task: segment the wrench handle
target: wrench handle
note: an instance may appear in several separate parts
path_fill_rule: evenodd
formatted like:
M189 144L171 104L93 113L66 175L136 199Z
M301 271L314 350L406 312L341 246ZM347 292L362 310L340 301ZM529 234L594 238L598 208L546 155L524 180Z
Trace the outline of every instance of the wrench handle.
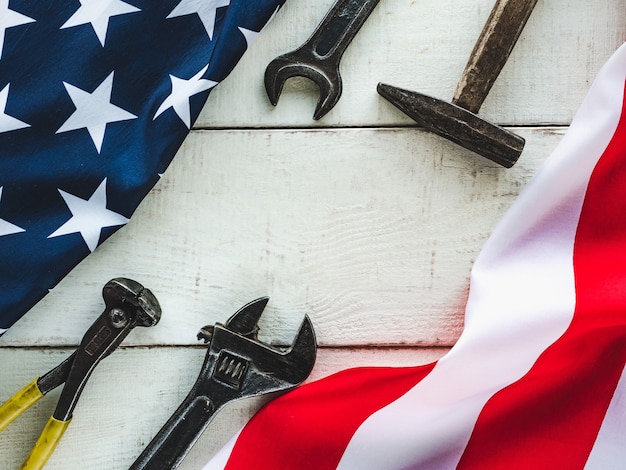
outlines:
M315 55L320 59L334 59L338 62L349 44L360 29L373 10L379 2L379 0L338 0L328 12L305 45L312 49Z
M189 395L165 424L128 470L149 470L176 469L194 444L208 425L216 410L210 399L205 396Z

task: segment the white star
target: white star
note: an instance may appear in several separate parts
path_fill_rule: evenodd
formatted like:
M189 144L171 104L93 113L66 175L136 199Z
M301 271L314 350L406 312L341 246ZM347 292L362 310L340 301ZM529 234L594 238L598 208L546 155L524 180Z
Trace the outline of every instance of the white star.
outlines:
M212 40L214 31L216 12L217 8L218 8L230 5L230 0L182 0L167 17L168 18L183 16L191 14L198 14L210 39Z
M2 236L17 233L22 232L25 230L21 228L2 219L0 219L0 236ZM1 201L3 187L0 187L0 199Z
M93 93L89 93L74 86L64 82L65 87L76 108L74 112L56 132L56 134L74 130L85 128L87 129L98 152L100 153L105 132L106 126L109 123L138 118L137 117L110 102L113 82L113 72L96 88Z
M172 89L171 93L162 103L155 114L154 119L171 107L186 125L189 129L191 127L190 106L189 97L212 88L217 85L218 82L200 78L207 70L209 66L208 64L203 69L191 78L187 80L176 77L170 74Z
M8 4L10 0L0 0L0 58L2 53L6 29L36 21L32 18L26 16L9 9Z
M136 12L141 10L120 0L80 0L81 5L77 11L62 25L60 29L70 28L71 27L90 23L92 26L101 44L104 47L109 22L111 17Z
M243 28L244 27L238 27L238 28L243 35L246 41L247 47L249 48L252 43L256 38L258 36L259 32Z
M19 120L13 117L6 114L5 111L8 98L9 88L9 84L7 84L4 89L0 93L0 109L2 110L0 116L0 133L6 132L27 127L30 127L30 125Z
M264 26L264 27L268 25L276 16L281 7L279 6L276 7L276 8Z
M47 237L51 238L74 233L80 233L92 253L98 245L102 228L122 225L126 224L129 220L121 215L106 208L106 177L89 199L85 200L63 191L59 189L59 192L72 213L72 217L53 233Z
M246 40L247 48L249 48L256 38L260 33L260 31L256 31L247 29L242 27L238 27L238 28ZM272 14L265 24L264 27L272 21L275 17L280 8L278 5Z

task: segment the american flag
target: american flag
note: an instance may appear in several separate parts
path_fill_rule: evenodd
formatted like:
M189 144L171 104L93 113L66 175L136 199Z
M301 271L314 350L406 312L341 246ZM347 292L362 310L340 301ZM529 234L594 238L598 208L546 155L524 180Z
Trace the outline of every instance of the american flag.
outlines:
M410 368L355 368L303 386L270 402L206 465L205 469L391 470L412 469L435 470L468 469L487 470L570 469L603 470L626 469L626 43L604 65L560 144L521 194L484 247L473 268L463 332L456 345L438 362Z
M85 257L129 220L136 207L164 172L196 119L211 90L229 74L252 41L285 0L6 0L0 2L0 336Z

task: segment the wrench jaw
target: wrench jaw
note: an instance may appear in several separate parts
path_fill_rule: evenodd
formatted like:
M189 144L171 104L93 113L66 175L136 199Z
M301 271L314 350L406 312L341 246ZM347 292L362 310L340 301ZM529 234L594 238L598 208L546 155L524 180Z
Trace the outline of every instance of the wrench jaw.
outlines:
M342 80L337 69L335 84L328 81L321 81L317 82L320 89L320 94L313 117L314 120L318 120L325 116L336 104L340 99L342 91Z
M288 59L284 56L279 56L270 62L265 70L264 79L264 84L270 103L274 106L276 106L284 85L284 84L288 79L297 75L297 70L289 70L296 65L289 63Z
M199 339L204 339L209 345L199 376L185 399L174 413L131 466L129 470L176 469L217 412L232 400L247 398L290 389L303 382L312 370L316 355L316 343L313 327L309 318L305 318L291 346L286 350L281 350L262 343L257 339L258 321L269 299L262 297L244 306L224 324L219 323L203 327L198 334Z
M342 93L342 83L338 64L331 61L320 61L320 66L312 66L304 60L299 59L297 54L289 53L278 57L269 63L265 71L264 82L268 97L272 105L276 106L280 95L287 80L294 77L306 77L319 87L319 97L313 117L314 120L319 120L329 112L337 103Z
M251 339L256 340L259 328L258 325L259 320L266 306L269 301L269 297L261 297L243 306L226 321L225 326L230 330Z
M247 398L269 393L288 390L302 383L311 372L316 358L316 344L314 332L310 319L306 316L292 345L286 350L278 349L256 340L241 336L218 324L214 328L209 349L210 364L207 368L207 374L210 378L212 394L215 400L215 407L220 408L225 402L235 399Z
M286 80L294 76L303 76L318 84L320 95L313 117L314 120L319 120L333 108L341 96L342 90L342 82L339 71L339 64L343 53L380 0L336 0L331 8L308 40L297 49L277 57L267 66L265 76L265 85L271 104L276 105L279 95Z
M258 395L257 390L262 390L266 393L287 391L299 385L308 377L312 370L315 362L317 349L315 336L312 324L308 316L306 316L291 346L286 350L282 351L261 343L257 343L258 348L250 367L248 383L244 384L243 393L248 393L252 396Z
M297 335L288 351L284 353L287 362L290 366L290 370L288 377L284 377L283 380L290 383L295 387L304 381L310 374L313 368L316 358L317 346L316 339L312 323L307 314L301 325Z
M232 399L256 396L262 394L290 389L298 385L308 377L315 363L317 346L313 326L308 316L305 317L294 340L288 349L279 349L259 341L257 336L259 320L265 307L269 301L269 297L262 297L247 304L230 317L224 325L218 324L203 327L197 337L210 343L205 364L199 380L211 383L214 391L221 389L220 395L227 401ZM222 404L216 403L218 407Z

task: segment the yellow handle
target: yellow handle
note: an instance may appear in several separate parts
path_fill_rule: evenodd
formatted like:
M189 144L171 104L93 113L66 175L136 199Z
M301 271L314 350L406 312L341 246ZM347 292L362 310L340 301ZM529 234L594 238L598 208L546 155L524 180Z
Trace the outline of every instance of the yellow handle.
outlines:
M42 469L52 454L62 436L66 430L71 420L61 421L51 417L48 421L36 443L29 455L20 467L20 470L38 470Z
M37 385L37 379L36 379L19 391L5 402L0 408L0 432L2 431L23 412L44 396Z

